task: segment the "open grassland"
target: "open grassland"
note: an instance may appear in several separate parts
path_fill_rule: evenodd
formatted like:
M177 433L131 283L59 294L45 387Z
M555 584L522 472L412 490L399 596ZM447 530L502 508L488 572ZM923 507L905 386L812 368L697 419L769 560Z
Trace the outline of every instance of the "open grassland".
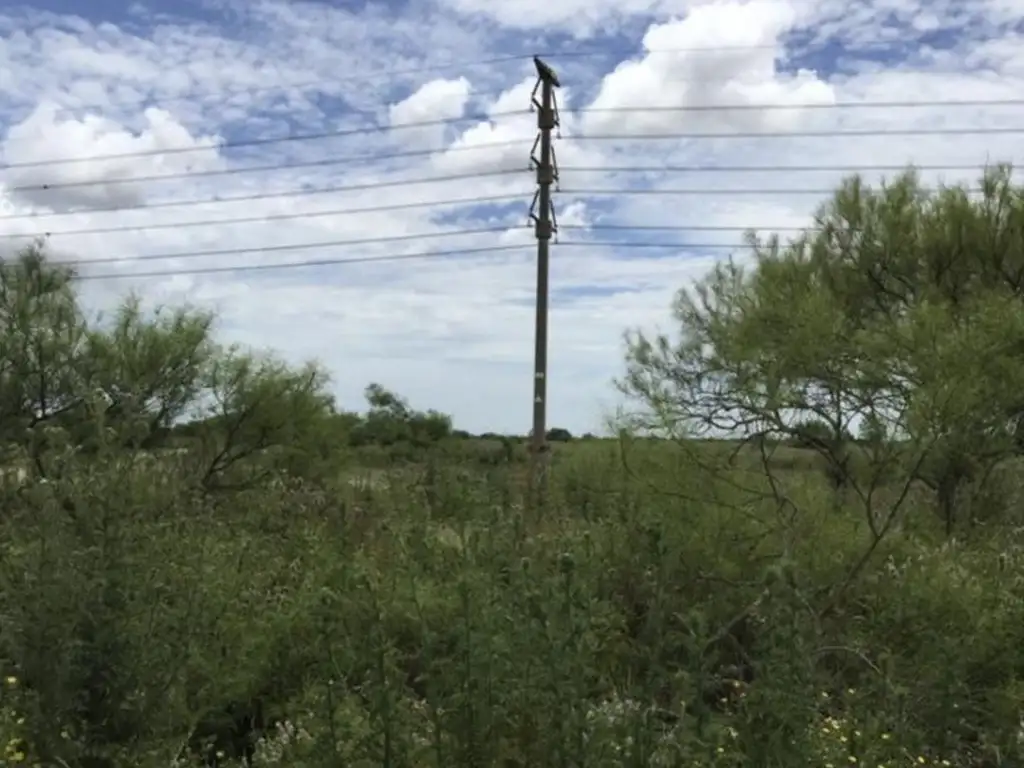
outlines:
M248 755L261 766L772 766L905 765L1000 766L1020 764L1021 680L1024 676L1024 532L1004 519L996 531L980 524L953 540L944 537L927 493L915 491L885 536L875 534L886 500L870 509L832 489L810 454L790 451L791 466L769 478L752 453L730 463L705 445L697 462L691 449L649 442L587 441L556 447L545 507L524 504L524 464L453 460L448 450L390 470L347 462L319 481L278 478L248 490L196 495L187 460L141 461L126 456L77 464L60 476L3 490L4 687L0 727L10 762L99 766L233 765Z

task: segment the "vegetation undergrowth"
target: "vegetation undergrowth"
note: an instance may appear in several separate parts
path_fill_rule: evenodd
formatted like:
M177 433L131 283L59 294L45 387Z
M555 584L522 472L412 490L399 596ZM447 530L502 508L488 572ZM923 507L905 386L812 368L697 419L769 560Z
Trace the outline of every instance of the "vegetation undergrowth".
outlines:
M908 176L875 193L850 182L822 212L819 230L790 246L757 244L754 266L723 265L677 302L678 339L632 337L621 387L635 408L622 414L618 438L578 440L559 432L542 505L526 504L523 441L459 436L444 414L417 411L381 386L368 387L366 414L339 412L322 369L214 343L212 317L189 308L152 313L130 299L111 318L85 319L71 273L32 250L0 267L0 433L8 464L0 495L0 764L82 768L240 766L673 766L703 768L822 766L1011 766L1024 764L1024 541L1018 420L1024 409L1024 326L1013 269L1024 267L1022 194L995 172L980 203L949 189L929 199ZM971 233L974 251L955 249ZM970 257L973 270L949 278Z

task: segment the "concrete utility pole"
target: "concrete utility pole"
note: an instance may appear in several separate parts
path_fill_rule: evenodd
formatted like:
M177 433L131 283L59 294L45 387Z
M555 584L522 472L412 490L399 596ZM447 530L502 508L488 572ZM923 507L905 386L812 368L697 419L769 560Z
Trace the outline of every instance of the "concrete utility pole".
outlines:
M552 132L559 124L559 120L555 89L561 86L555 72L538 58L533 57L538 77L531 99L532 106L537 108L539 133L530 154L530 164L536 169L537 187L530 210L530 218L534 222L537 250L535 349L532 424L532 450L535 482L543 478L546 462L546 414L549 274L550 241L557 229L551 197L551 187L559 178L552 143Z

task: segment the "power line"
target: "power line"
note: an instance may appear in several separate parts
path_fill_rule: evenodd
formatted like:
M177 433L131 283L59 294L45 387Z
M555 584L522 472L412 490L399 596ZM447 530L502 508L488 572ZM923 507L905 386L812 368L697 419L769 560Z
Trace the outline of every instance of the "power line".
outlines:
M786 138L1021 133L1024 128L993 127L963 128L882 129L660 134L580 135L568 139L626 141L676 139ZM7 220L213 204L223 202L244 202L329 193L363 191L415 184L456 181L517 173L521 170L500 171L253 194L207 200L162 201L98 210L0 216ZM234 248L57 263L76 266L132 261L148 261L315 249L509 231L508 228L487 228L270 246L262 248ZM796 104L719 104L637 107L583 108L578 112L703 112L717 110L815 109L924 107L1019 106L1024 100L974 100L961 102L867 102L802 105ZM358 209L276 214L229 219L68 230L53 235L90 234L292 219L435 206L473 204L518 198L518 194L453 201L376 206ZM82 278L161 276L234 272L410 259L511 250L523 247L506 245L438 252L266 264L206 267L189 270L177 269L127 275L95 275ZM212 176L293 167L306 167L432 154L442 152L519 145L518 140L468 147L396 153L389 156L321 160L273 166L219 169L127 179L80 181L15 188L21 191L102 184L154 181L177 177ZM217 145L215 150L360 134L383 130L447 125L464 121L487 121L497 118L528 114L527 110L347 130L238 140ZM578 189L565 192L578 195L832 195L835 189L687 189ZM724 243L610 242L579 240L559 243L566 247L652 248L686 250L743 247ZM201 151L210 147L192 147L85 157L46 160L9 165L10 169ZM770 169L741 166L612 168L567 168L581 172L618 172L645 171L756 172ZM566 225L566 229L662 231L740 231L738 227L629 226L600 223L592 227ZM843 171L868 169L801 166L779 167L778 172L825 170ZM932 166L936 169L965 169L977 166ZM907 166L875 166L876 169L904 170ZM30 235L0 235L4 237L26 237ZM806 228L772 228L798 231ZM723 47L702 50L721 51Z
M158 156L175 155L212 150L219 150L342 137L407 128L419 128L445 125L461 122L479 122L493 119L485 114L409 123L386 127L378 126L317 132L303 134L299 133L282 136L253 138L228 141L208 146L180 147L68 158L53 158L27 162L5 164L4 170L45 167L49 166ZM499 116L512 116L518 114L528 114L528 110L502 112Z
M72 266L132 262L144 262L162 260L185 259L204 257L305 250L345 246L379 244L472 235L505 233L512 230L508 227L492 227L482 228L407 234L392 236L378 236L355 239L273 245L247 248L243 247L190 251L174 253L150 254L131 257L106 257L97 259L57 261L53 263L65 266Z
M309 133L235 140L209 146L171 148L65 158L54 158L7 164L2 170L13 170L92 162L171 155L293 142L318 140L397 130L444 126L465 122L489 122L496 119L528 115L530 110L511 110L489 114L482 113L450 118L419 121L387 126L383 125ZM792 104L718 104L670 106L586 107L573 110L575 114L599 113L690 112L848 109L867 108L935 108L1024 106L1024 99L1003 99L997 100L947 101L880 101ZM639 135L584 135L569 137L582 140L696 139L701 138L753 138L845 136L906 135L1024 132L1024 128L880 129L841 131L798 131L776 132L655 134ZM18 190L63 188L95 184L129 183L162 180L194 176L213 176L354 162L356 157L337 160L305 161L228 169L215 169L117 179L65 182L48 185L30 185L12 188ZM360 158L367 162L430 154L468 148L421 150Z
M771 165L755 166L751 165L733 166L690 165L684 166L660 165L638 166L568 166L561 169L566 172L591 173L645 173L650 172L683 173L799 173L807 172L856 173L869 171L878 172L901 172L909 170L926 171L978 171L986 167L986 163L961 164L918 164L910 162L900 165L889 164L885 165L876 164L835 166L825 165L807 165L801 166Z
M569 241L557 243L561 246L574 247L603 247L633 249L641 249L656 248L676 250L743 249L749 247L746 243L660 243L648 241Z
M476 179L526 173L527 168L495 171L477 172L404 180L324 187L313 189L288 190L210 199L175 200L144 203L106 208L43 213L11 214L0 216L0 221L20 220L78 215L90 215L139 210L149 210L173 207L188 207L237 202L249 202L282 198L307 197L314 195L374 190L411 185ZM388 206L384 206L374 210L386 210Z
M450 257L454 256L504 252L525 249L528 245L505 245L503 246L490 246L444 251L423 252L385 256L374 256L316 260L310 261L197 268L186 270L173 269L138 273L106 273L87 275L76 275L75 279L82 281L87 280L133 278L172 277L176 276L274 270L323 266L334 266L361 263L373 263ZM72 262L63 264L69 266L75 264Z
M76 275L77 280L167 277L177 276L294 269L313 267L440 258L463 255L508 252L527 249L531 244L487 246L441 251L427 251L408 254L338 258L295 262L275 262L267 264L247 264L140 272ZM557 243L559 247L652 248L671 249L683 251L726 248L739 249L746 245L715 243L669 243L598 241L564 241ZM109 260L89 261L57 261L56 265L71 267L96 263L104 263ZM255 252L272 250L268 248L256 249L238 249L238 252ZM328 247L330 243L316 243L314 247ZM359 241L340 241L337 245L351 244ZM189 254L176 254L173 258L184 258ZM142 261L142 258L123 261ZM195 255L208 255L197 251ZM171 255L157 258L172 258Z
M475 147L455 147L450 150L416 150L371 156L361 155L338 158L331 157L314 160L220 169L209 169L111 179L105 178L14 186L7 188L11 192L33 192L116 184L125 184L234 175L270 171L325 167L354 163L369 163L385 160L430 156L440 152L466 150L518 145L522 142L508 141L485 144ZM596 172L620 173L657 171L666 172L730 172L734 173L753 172L823 172L902 171L910 167L924 171L954 171L977 170L982 164L969 164L925 165L909 163L902 165L818 166L565 166L562 171L583 173Z
M352 163L370 163L388 160L430 156L439 153L516 145L521 142L510 141L491 143L477 146L414 150L373 155L359 155L336 158L328 158L216 169L206 169L118 178L104 178L9 186L9 192L43 191L104 185L158 182L170 180L214 177L282 170L293 170L340 165ZM564 170L586 172L604 170L622 172L652 170L677 171L741 171L774 170L784 171L838 170L858 170L857 168L801 167L769 167L765 168L749 167L661 167L649 168L628 166L603 168L569 167ZM946 165L942 166L915 166L923 170L965 170L975 166ZM893 166L860 166L864 170L901 170ZM895 103L876 102L859 106L894 106ZM935 103L944 106L961 106L969 103ZM523 113L519 112L497 113L491 117ZM617 107L606 111L620 111ZM643 107L631 111L644 111ZM7 166L16 168L25 166Z
M308 219L365 213L374 211L424 207L519 201L522 195L510 194L461 200L421 203L396 206L331 209L321 211L260 215L232 218L192 220L181 222L163 222L155 224L88 228L49 232L11 234L7 233L0 234L0 239L29 239L43 237L107 234L264 222ZM630 224L594 223L585 225L559 224L559 230L598 231L632 231L709 232L730 232L763 231L794 232L813 231L818 228L811 226L745 225L657 224ZM695 194L703 194L706 190L691 190ZM506 231L514 227L506 227L493 231ZM122 261L127 260L119 257L109 261ZM381 241L380 237L364 242ZM179 254L165 258L178 258ZM492 230L480 230L481 233ZM396 239L406 239L402 236Z
M790 225L784 226L701 225L643 225L609 224L596 223L587 225L560 225L560 229L574 231L637 231L696 232L739 232L755 231L796 232L815 231L821 228L810 226L803 227Z
M683 189L679 188L661 189L630 189L559 189L561 193L583 196L614 195L715 195L834 195L837 189L788 189L780 188L774 189L758 188L736 189L706 188L695 188ZM967 188L966 193L981 193L982 189ZM921 191L934 191L925 189Z
M487 227L483 228L352 239L265 246L202 250L137 256L124 256L82 260L58 260L49 262L56 266L81 267L99 264L134 263L168 260L305 250L346 246L380 244L483 234L502 234L515 230L509 227ZM655 248L683 250L732 249L746 247L746 244L726 243L673 243L642 241L580 241L557 242L559 246L574 247ZM815 228L783 227L694 226L690 227L629 227L569 225L561 228L571 230L645 230L739 232L753 229L801 232ZM340 263L360 263L374 261L425 257L421 254L404 255L400 254L377 257L369 256L350 259L309 262L287 262L258 265L252 268L265 269ZM248 265L210 268L214 271L247 271ZM460 250L456 251L424 252L429 254L476 253L477 249ZM197 272L193 270L173 270L174 274L206 273L203 267ZM502 246L500 248L522 248L526 244ZM493 249L488 245L483 252L488 252Z
M1024 127L987 127L882 129L836 130L769 131L749 132L712 132L648 134L594 134L566 136L565 140L590 141L639 141L662 140L733 139L799 138L834 138L933 135L979 135L1024 133Z
M338 158L322 158L314 160L220 169L208 169L110 179L104 178L85 180L12 186L7 189L12 192L41 191L102 185L165 181L178 179L229 176L246 173L281 170L298 170L298 169L360 163L372 163L381 161L419 157L428 157L439 153L458 152L522 145L520 141L509 140L478 145L424 150L413 150L372 155L356 155Z
M0 235L0 239L18 239L61 236L106 234L187 228L228 224L255 223L350 215L388 211L435 207L441 208L465 204L500 203L521 200L522 194L508 194L453 200L449 200L383 205L355 208L330 209L321 211L255 215L235 218L192 220L181 222L164 222L142 225L100 227L44 232L17 234L6 233Z
M421 208L507 202L521 198L518 193L461 199L330 209L319 211L258 214L254 215L132 225L124 225L26 233L0 233L0 240L66 236L106 234L293 220ZM46 217L95 214L131 210L146 210L170 207L187 207L228 202L240 202L376 189L413 184L463 180L513 174L523 171L498 171L399 181L258 194L209 200L170 201L106 209L38 214L17 214L0 216L0 221L36 219ZM562 193L583 196L624 195L832 195L836 189L736 188L699 188L638 189L634 188L577 188L559 189ZM967 189L968 193L979 193L980 189ZM892 166L892 170L902 170L902 166ZM805 170L820 170L809 167Z
M510 227L487 227L481 228L422 233L411 233L402 235L263 246L201 250L136 256L122 256L83 260L59 260L51 262L54 266L66 266L79 267L100 264L131 263L167 260L304 250L359 245L367 245L485 234L501 234L515 230ZM702 244L607 241L569 241L558 244L568 246L611 246L616 247L698 249L741 247L734 244ZM738 231L752 228L726 227L622 227L622 229L665 229L673 231L683 231L687 229L713 231ZM562 228L572 230L613 230L617 227L596 225L589 227L569 225ZM366 256L353 259L352 264L375 260L379 257ZM287 262L276 265L259 265L259 268L286 267L292 263ZM802 227L772 228L782 230L802 231ZM408 258L404 255L380 257L385 259ZM249 269L244 267L224 267L223 269ZM507 246L517 248L526 246Z
M914 101L910 100L815 103L790 103L706 104L684 105L646 105L603 107L585 107L573 111L578 113L663 112L683 112L749 111L802 110L818 110L880 108L939 108L1024 106L1024 99L1012 98L1008 99L947 100L930 100Z
M702 225L697 224L667 225L655 224L651 225L641 224L634 225L626 224L608 224L597 223L585 225L561 225L559 229L572 231L623 232L630 231L683 233L688 232L709 232L738 233L755 232L790 233L823 232L825 228L814 225L801 226L793 225L774 226L770 225ZM686 247L701 247L703 246L686 244ZM702 247L717 247L706 244Z
M776 233L804 233L827 231L823 227L815 225L800 226L796 225L716 225L682 224L678 225L664 224L632 224L596 223L584 225L560 225L560 230L581 231L592 231L625 232L629 231L682 233L686 232L759 233L767 232ZM687 244L686 247L720 247L709 245L693 245ZM851 231L856 231L856 227L849 227ZM673 248L678 245L668 244Z
M239 217L226 217L143 224L134 224L24 233L0 233L0 240L7 240L156 231L162 230L299 220L431 207L445 208L450 206L506 203L521 199L521 194L510 194L437 201L338 208L315 211L258 214ZM585 196L614 195L778 195L786 194L803 195L834 195L835 189L774 189L758 188L736 189L697 188L687 189L614 189L572 188L559 190L564 193ZM351 191L351 187L316 190L299 190L293 193L283 193L208 201L184 201L167 204L186 206L223 202L233 202L272 197L285 197L342 191ZM34 219L43 216L73 215L70 213L24 214L0 217L0 220ZM700 226L682 226L678 230L713 231ZM647 228L643 226L622 225L620 229ZM143 209L163 207L162 205L140 206ZM470 178L483 177L489 174L471 174ZM652 229L677 229L673 227L656 226ZM564 229L578 228L571 225L560 225ZM903 170L903 166L892 166L892 170ZM105 213L105 211L80 212L74 213ZM603 225L594 225L586 228L601 228ZM858 170L852 167L835 170ZM396 182L402 185L416 182ZM977 188L967 192L978 193ZM975 166L963 166L966 170ZM790 170L780 167L779 171ZM450 176L443 180L453 180Z
M228 224L251 223L348 215L382 210L377 207L352 209L334 209L312 212L302 212L210 220L197 220L144 225L90 228L44 233L0 234L0 239L29 239L43 237L107 234L141 231L187 228ZM794 232L819 231L821 227L782 225L631 224L595 223L585 225L559 224L559 230L578 231L728 232L740 233L750 231ZM455 205L462 203L476 204L512 201L521 199L521 195L510 194L457 201L432 202L411 204L400 208ZM368 243L441 236L455 234L501 232L515 229L510 227L378 238L350 242ZM182 258L190 254L171 254L163 256L146 256L141 259ZM89 263L122 262L132 258L113 257ZM200 252L206 256L211 252Z

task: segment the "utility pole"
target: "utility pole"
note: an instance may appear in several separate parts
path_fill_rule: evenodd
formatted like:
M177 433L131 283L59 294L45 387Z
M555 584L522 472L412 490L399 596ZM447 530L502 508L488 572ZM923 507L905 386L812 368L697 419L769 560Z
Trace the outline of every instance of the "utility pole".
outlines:
M552 131L558 127L559 120L555 89L561 87L555 71L535 56L534 61L538 78L531 97L532 107L537 108L539 132L530 154L530 164L536 171L537 188L530 209L530 218L534 224L537 249L535 352L533 384L532 432L533 486L538 493L543 486L547 461L546 417L548 323L549 265L551 240L557 229L551 197L551 187L559 178L552 143Z

